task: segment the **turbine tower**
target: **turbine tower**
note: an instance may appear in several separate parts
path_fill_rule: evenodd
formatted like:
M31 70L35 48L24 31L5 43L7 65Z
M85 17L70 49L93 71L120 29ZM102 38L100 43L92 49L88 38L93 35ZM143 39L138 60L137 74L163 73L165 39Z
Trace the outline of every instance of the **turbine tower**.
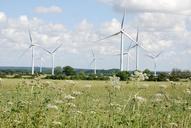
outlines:
M123 40L124 34L124 28L125 30L124 25L126 13L126 11L125 9L122 20L121 25L120 31L116 33L106 37L95 42L97 42L113 37L119 35L121 36L120 53L120 71L121 71L125 70L123 68L124 54L123 56L124 48L124 44Z
M42 49L52 56L52 74L54 77L55 73L54 75L55 62L55 54L59 49L60 48L62 47L63 43L62 43L52 51L46 50L48 49L42 48Z
M137 31L136 42L137 42L136 47L136 71L138 71L139 65L139 41L138 43L139 39L139 29L137 27Z
M135 46L136 48L136 45L132 46L132 42L131 42L128 48L128 49L125 50L124 55L128 56L127 57L127 71L131 70L130 69L129 67L130 61L130 57L129 59L130 55L130 50L134 48Z
M151 54L146 56L152 59L154 63L154 75L156 78L157 74L156 71L157 73L156 69L157 71L157 64L156 60L162 53L161 51L159 54L155 55Z
M92 62L90 64L91 66L94 62L94 73L96 76L97 71L96 73L97 67L96 68L97 59L95 55L93 50L91 50L93 58Z

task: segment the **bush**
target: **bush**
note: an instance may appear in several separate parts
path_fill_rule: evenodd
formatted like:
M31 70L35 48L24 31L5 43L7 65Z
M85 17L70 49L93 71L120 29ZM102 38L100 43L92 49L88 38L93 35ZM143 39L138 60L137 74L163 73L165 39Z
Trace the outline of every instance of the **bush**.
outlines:
M119 72L115 75L120 78L121 81L125 81L129 80L130 76L130 73L126 71L121 71L123 72Z

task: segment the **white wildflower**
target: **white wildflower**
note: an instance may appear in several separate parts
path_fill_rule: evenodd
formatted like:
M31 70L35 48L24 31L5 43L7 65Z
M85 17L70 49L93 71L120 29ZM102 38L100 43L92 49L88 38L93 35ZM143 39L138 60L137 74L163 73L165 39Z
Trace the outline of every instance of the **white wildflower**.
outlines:
M75 96L78 96L82 94L82 93L78 91L74 91L71 93Z
M191 110L191 106L190 107L189 105L188 110Z
M82 115L80 114L84 114L82 112L78 110L77 112L76 110L76 113Z
M77 106L73 103L67 103L68 106L72 108L75 108Z
M6 104L10 105L13 105L13 102L10 101Z
M47 107L49 109L53 109L58 110L58 107L56 105L48 104Z
M74 100L76 98L70 95L66 95L64 98L64 99L69 100Z
M90 114L96 114L96 112L94 111L90 111Z
M191 94L191 93L190 89L186 89L186 91L184 91L188 94Z
M63 104L65 102L61 100L55 100L55 103L58 104Z
M120 78L115 76L111 77L109 77L110 79L111 84L114 86L119 85L120 81Z
M14 120L15 123L20 124L21 122L22 121Z
M146 99L140 96L135 96L135 100L139 102L140 103L146 102Z
M170 123L168 124L172 127L178 127L178 124L176 123Z
M51 122L55 125L63 125L61 124L63 123L56 121Z

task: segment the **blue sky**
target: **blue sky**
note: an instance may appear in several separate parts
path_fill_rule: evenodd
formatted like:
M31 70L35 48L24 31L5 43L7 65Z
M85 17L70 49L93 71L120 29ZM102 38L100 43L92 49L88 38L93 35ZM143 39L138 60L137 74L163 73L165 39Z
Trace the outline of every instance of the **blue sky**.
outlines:
M48 49L53 49L60 43L56 43L56 40L60 39L64 40L64 45L58 52L56 55L56 65L63 66L70 65L77 68L94 68L89 65L92 59L90 49L94 50L97 56L104 58L98 61L98 68L102 69L119 68L119 57L113 55L120 52L119 51L120 36L97 43L92 43L92 41L114 33L120 30L120 24L124 8L127 8L127 14L125 27L127 32L135 39L136 34L136 26L140 26L140 40L145 48L155 54L161 51L165 51L158 59L158 70L170 70L173 68L190 69L191 66L189 58L191 54L191 45L189 41L191 37L190 30L191 25L190 24L191 19L190 16L184 16L191 14L191 2L188 0L173 0L162 0L154 2L150 0L135 1L131 0L77 0L64 1L62 0L32 0L28 1L24 0L0 0L0 52L0 66L31 66L31 54L29 50L23 57L18 60L18 56L27 48L29 43L27 31L28 24L30 25L33 38L40 45ZM148 54L142 50L140 52L140 69L150 68L152 71L153 67L153 62L144 55ZM51 58L45 53L39 49L36 49L36 66L40 65L39 64L38 56L43 55L46 62L44 66L51 67ZM131 50L132 58L130 64L131 71L135 69L135 50ZM125 38L125 48L127 48L130 42L129 40ZM123 67L126 68L126 60Z

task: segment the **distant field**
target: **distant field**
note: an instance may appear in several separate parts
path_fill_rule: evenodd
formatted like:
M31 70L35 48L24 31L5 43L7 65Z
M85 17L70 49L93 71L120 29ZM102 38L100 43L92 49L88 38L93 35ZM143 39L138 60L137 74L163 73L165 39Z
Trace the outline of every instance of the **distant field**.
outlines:
M86 128L86 127L93 128L124 128L128 127L135 128L156 128L160 127L175 128L191 128L191 82L181 82L177 83L171 82L129 82L131 83L115 81L63 81L41 80L2 79L0 87L0 127L4 128L9 127L49 127Z

